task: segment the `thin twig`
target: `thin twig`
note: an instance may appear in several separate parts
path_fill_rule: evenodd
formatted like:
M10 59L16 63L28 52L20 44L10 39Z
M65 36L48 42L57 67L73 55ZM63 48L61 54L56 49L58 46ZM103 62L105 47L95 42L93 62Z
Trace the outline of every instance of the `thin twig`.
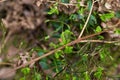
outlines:
M3 65L8 65L13 67L15 65L11 63L0 62L0 66Z
M111 44L112 43L116 43L120 42L120 41L111 41L99 40L81 40L81 42L93 42L97 43L95 42L102 43L106 43Z
M66 6L67 5L72 5L81 4L79 3L81 2L69 3L65 3L57 1L58 4L61 4ZM48 1L46 2L52 3L56 3L56 1ZM82 5L80 5L80 6L81 6Z
M81 37L87 25L91 15L95 1L93 0L90 11L89 13L86 21L80 34L78 38L82 38Z

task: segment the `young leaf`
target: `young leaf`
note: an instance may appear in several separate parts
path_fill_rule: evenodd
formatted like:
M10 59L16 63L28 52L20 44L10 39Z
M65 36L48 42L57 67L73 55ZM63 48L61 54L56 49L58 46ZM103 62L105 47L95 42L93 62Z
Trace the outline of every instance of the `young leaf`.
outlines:
M62 32L61 37L62 41L61 44L63 45L68 43L69 41L70 43L70 40L72 33L70 30L64 30L66 31Z
M99 14L101 20L105 22L109 20L115 16L114 12L110 12L110 13L103 14Z
M21 71L24 75L26 75L30 73L30 68L26 67L27 68L22 68Z
M120 34L120 29L116 29L115 32L116 34Z
M102 30L103 29L99 26L97 26L95 30L95 32L101 32Z
M94 75L97 79L100 79L102 75L103 69L102 67L98 67L98 68Z
M105 61L107 56L109 55L109 53L108 49L104 48L100 51L100 59L103 61Z
M115 14L116 17L119 18L120 18L120 11L117 11Z
M85 71L84 76L84 80L90 80L90 77L87 71L86 73Z
M56 3L52 6L54 7L50 7L50 11L47 13L50 15L55 14L59 14L58 8L57 7L58 3Z
M61 56L62 52L60 49L59 51L55 52L54 56L56 57L54 58L58 58L57 59Z
M64 52L67 53L72 53L73 49L73 47L67 46L66 45Z
M97 22L97 21L95 16L93 15L90 16L89 24L93 26L98 23Z

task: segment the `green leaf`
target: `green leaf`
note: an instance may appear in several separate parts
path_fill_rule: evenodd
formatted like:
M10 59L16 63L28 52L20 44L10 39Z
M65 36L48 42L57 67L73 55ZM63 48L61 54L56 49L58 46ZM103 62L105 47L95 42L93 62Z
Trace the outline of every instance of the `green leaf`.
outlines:
M44 60L40 61L39 63L43 69L48 69L48 66L47 61L42 61Z
M45 40L47 40L51 37L49 35L45 37Z
M117 18L120 18L120 11L117 11L115 14Z
M38 52L38 55L41 56L44 54L44 50L43 52L42 50Z
M100 35L98 37L99 40L103 40L104 38L104 36Z
M59 14L58 8L57 7L58 3L56 3L52 6L54 7L50 7L50 11L48 11L49 16L50 15L55 14Z
M24 77L20 78L20 80L27 80L25 79L27 78Z
M71 14L69 18L71 20L77 20L78 16L75 14Z
M54 58L59 58L61 56L62 52L60 49L59 51L55 52L54 56L56 57Z
M95 32L101 32L102 30L103 29L99 26L97 26L95 30Z
M96 73L95 71L94 76L98 79L100 79L102 77L102 73L104 69L102 67L98 67Z
M35 72L35 74L33 78L33 80L41 80L41 75L39 73Z
M73 76L72 80L77 80L77 77Z
M67 46L66 45L64 52L67 53L72 53L73 49L73 47Z
M78 14L82 15L82 17L85 11L85 9L84 8L80 8L78 11Z
M108 49L104 48L100 51L100 59L103 61L105 61L107 56L108 56L109 52Z
M24 75L26 75L30 73L30 68L26 67L27 68L22 68L21 71Z
M55 53L55 58L59 58L59 54L57 53Z
M109 12L111 13L105 13L107 14L103 13L105 14L99 14L101 20L105 22L109 20L115 16L114 12Z
M47 19L46 18L45 23L50 22L50 21L51 20Z
M120 34L120 29L116 29L115 32L116 34Z
M66 43L70 42L71 37L72 33L70 30L64 30L66 31L62 32L61 37L62 40L61 45L68 44Z
M58 45L53 43L52 41L49 45L50 47L57 48L58 46Z
M90 11L92 4L92 0L88 0L88 8Z
M90 80L90 77L87 71L85 72L84 73L84 80Z
M106 54L102 52L101 51L100 56L101 60L105 60Z
M97 22L97 21L95 16L93 15L90 16L89 24L93 26L98 23Z
M66 80L70 80L71 78L69 74L65 74L66 78Z
M61 0L62 3L69 3L69 0Z
M88 54L84 54L82 57L82 59L84 62L88 60Z

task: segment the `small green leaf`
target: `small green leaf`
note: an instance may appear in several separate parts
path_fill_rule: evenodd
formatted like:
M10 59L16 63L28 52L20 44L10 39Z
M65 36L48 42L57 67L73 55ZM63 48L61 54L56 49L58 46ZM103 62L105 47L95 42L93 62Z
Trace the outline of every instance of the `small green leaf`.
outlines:
M67 53L72 53L73 49L73 47L67 46L66 45L64 52Z
M95 32L101 32L102 30L103 29L99 26L97 26L95 30Z
M57 7L58 3L56 3L52 6L54 7L50 7L50 11L47 13L50 15L55 14L59 14L58 8Z
M120 29L116 29L115 32L116 34L120 34Z
M90 77L87 71L85 72L84 73L84 80L90 80Z
M73 76L72 80L77 80L77 77Z
M95 16L93 15L90 16L89 24L93 26L98 23L97 22L97 21Z
M83 62L84 61L87 61L88 59L88 54L84 54L82 57Z
M99 40L103 40L104 38L104 36L99 35L98 38Z
M90 11L92 4L92 0L88 0L88 8Z
M35 74L33 78L33 80L41 80L41 75L39 73L35 72Z
M80 8L78 11L78 14L83 15L85 11L85 9L84 8Z
M50 47L57 48L58 46L58 45L53 43L52 41L49 45Z
M59 54L57 53L55 53L55 58L59 58Z
M44 50L43 52L42 50L38 52L38 55L41 56L44 54Z
M51 37L49 35L45 37L45 40L49 39Z
M117 11L115 14L116 17L119 18L120 18L120 11Z
M101 51L100 56L101 60L105 60L106 54L102 52Z
M105 22L109 20L115 16L114 12L110 12L110 13L103 14L99 14L101 20Z
M71 14L69 18L71 20L77 20L78 18L79 17L75 14Z
M61 37L62 41L61 44L63 45L68 43L69 41L70 43L70 40L72 33L70 30L64 30L66 31L62 32Z
M46 22L44 23L50 22L50 20L48 19L44 21Z
M20 78L20 80L27 80L25 79L27 78L24 77Z
M54 56L56 56L54 57L58 59L61 55L62 53L62 50L58 50L60 51L55 52Z
M42 61L44 60L40 61L39 63L43 69L48 69L48 66L47 61Z
M61 0L62 3L69 3L69 0Z
M57 48L58 46L52 42L49 44L50 47Z
M100 51L100 59L103 61L105 61L107 56L109 55L109 53L108 49L104 48Z
M99 79L101 78L103 70L105 70L101 67L98 67L97 71L94 73L94 76Z
M30 73L30 68L26 67L27 68L22 68L21 71L24 75L26 75Z

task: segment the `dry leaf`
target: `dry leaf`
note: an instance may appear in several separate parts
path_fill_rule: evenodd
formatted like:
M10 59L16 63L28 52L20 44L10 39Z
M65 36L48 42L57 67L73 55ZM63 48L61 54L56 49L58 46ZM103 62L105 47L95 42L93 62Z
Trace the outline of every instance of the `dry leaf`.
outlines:
M112 7L109 3L105 3L105 7L108 9L112 9Z
M59 11L64 12L66 14L71 14L76 12L78 8L77 7L76 5L70 4L59 4L58 7Z

